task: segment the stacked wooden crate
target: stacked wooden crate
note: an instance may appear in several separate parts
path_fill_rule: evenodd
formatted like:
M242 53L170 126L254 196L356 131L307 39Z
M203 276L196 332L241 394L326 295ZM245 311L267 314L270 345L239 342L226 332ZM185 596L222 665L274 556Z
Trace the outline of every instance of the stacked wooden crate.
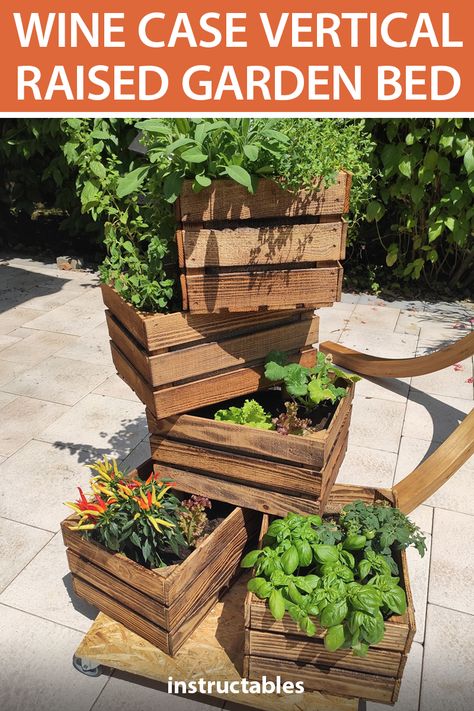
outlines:
M366 657L355 656L350 649L342 649L336 652L328 652L323 643L324 630L318 628L314 637L307 637L287 613L281 621L275 621L269 611L265 601L258 599L253 593L248 593L245 602L245 625L244 676L253 679L259 679L264 675L271 679L277 674L288 681L302 681L306 690L320 691L345 696L361 698L382 703L392 704L397 701L404 669L416 630L413 601L411 593L405 552L401 551L399 555L400 585L405 589L407 600L407 610L403 616L392 615L385 623L385 635L379 643L370 647ZM344 505L359 499L370 505L376 502L392 506L397 503L391 492L369 489L356 486L335 485L326 504L326 513L338 514ZM270 517L264 515L260 536L261 540L268 527Z
M246 545L254 545L261 523L261 512L284 516L289 510L310 513L325 507L346 451L354 390L352 385L323 430L303 438L214 420L215 405L256 397L270 400L278 395L264 376L265 359L270 351L283 351L289 360L309 367L315 365L319 320L313 308L332 305L341 294L342 270L339 261L344 255L347 227L343 217L347 211L351 176L341 172L334 186L290 195L271 180L262 180L254 196L231 181L220 181L196 195L186 183L177 206L177 237L184 310L168 314L142 313L124 301L110 285L102 287L113 358L117 371L146 406L153 459L140 469L153 469L174 482L177 492L200 494L229 507L222 523L184 563L159 571L149 571L86 540L72 529L74 517L62 525L77 593L170 654L174 654L220 595L231 584Z

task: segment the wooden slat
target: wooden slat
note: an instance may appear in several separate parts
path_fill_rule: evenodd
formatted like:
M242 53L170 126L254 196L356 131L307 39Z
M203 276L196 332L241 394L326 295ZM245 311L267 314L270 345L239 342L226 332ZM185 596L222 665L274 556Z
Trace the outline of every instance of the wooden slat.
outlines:
M228 481L233 481L250 484L254 483L258 488L269 489L280 492L289 493L294 492L298 495L307 495L317 500L321 492L321 476L319 472L261 459L239 455L227 450L220 450L202 447L189 443L170 440L152 434L150 439L152 459L174 467L188 467L219 478L224 478Z
M217 498L222 498L222 489L229 498L224 499L241 506L249 506L254 509L279 515L286 515L289 511L309 513L315 510L322 511L346 453L350 419L348 415L342 424L338 439L323 469L319 472L265 459L255 453L253 457L238 456L230 449L223 450L209 446L199 447L192 443L173 440L151 435L152 456L157 462L157 469L164 467L168 475L176 479L181 487L191 487L190 482L199 478L200 491L209 488ZM179 472L183 468L187 469L184 475ZM282 494L287 496L286 503Z
M303 664L271 658L249 656L249 679L260 679L264 675L273 680L278 675L287 681L303 681L306 690L317 690L344 696L354 697L391 704L396 685L396 679L377 675L332 668L320 668L310 664Z
M183 245L186 268L246 266L251 270L255 265L283 264L338 260L342 258L345 247L343 242L346 230L343 222L340 220L335 222L271 226L255 228L244 226L233 229L208 229L187 227L182 232Z
M305 636L299 629L297 623L287 616L281 621L275 621L268 610L265 604L257 600L254 596L250 596L251 600L247 607L249 619L249 627L254 630L257 630L279 634L285 634L295 636ZM400 617L395 616L385 622L386 631L383 639L379 644L374 645L374 649L382 649L403 654L409 640L411 631L408 616L404 622ZM318 627L315 638L322 639L325 632L322 627Z
M167 629L166 610L165 606L150 595L146 595L133 585L124 582L115 576L77 554L71 549L67 549L67 557L70 570L74 577L79 578L115 599L119 603L124 604L135 610L140 610L145 618L163 629Z
M263 305L269 309L280 309L286 307L295 307L302 304L315 308L332 303L338 299L340 275L342 270L341 265L330 266L330 262L325 266L314 268L301 269L222 273L218 274L187 275L188 298L190 310L195 313L209 313L214 310L231 309L237 307L241 310L259 308Z
M78 555L126 583L137 588L165 604L167 597L165 590L166 578L161 571L152 571L118 554L112 554L98 544L88 541L77 531L73 531L69 528L73 523L74 517L70 517L60 524L65 545ZM167 569L167 575L171 574L171 570Z
M177 440L191 442L200 445L210 445L225 449L229 448L238 453L256 455L301 465L313 469L321 469L327 461L329 457L342 424L350 413L354 394L354 385L350 385L346 397L341 400L332 419L328 429L303 437L294 435L282 436L275 436L275 432L255 429L226 422L217 422L208 418L185 414L157 420L151 411L147 411L148 425L151 433Z
M234 336L238 333L253 332L284 322L289 322L301 316L293 311L247 313L237 314L212 314L196 315L180 312L165 314L146 314L138 311L131 305L122 299L115 290L103 283L101 287L104 304L116 318L149 353L182 345Z
M292 435L275 437L275 432L262 430L233 424L228 422L219 422L207 418L184 414L158 420L147 410L148 426L151 433L168 437L173 440L183 441L203 445L213 445L226 450L230 448L237 453L255 455L259 453L263 457L280 461L291 462L316 469L322 468L324 461L324 441L315 438L311 435L303 437Z
M219 556L221 552L226 550L229 560L239 559L248 542L257 536L260 526L260 517L258 513L252 510L244 510L236 507L219 525L210 535L206 537L185 561L180 566L175 566L171 574L166 581L167 602L179 599L201 572L206 570ZM210 491L206 496L211 499L215 498ZM231 570L228 576L229 581L235 571ZM181 489L178 482L177 488Z
M250 630L249 639L249 653L254 656L267 657L270 653L274 658L334 668L338 668L377 674L382 676L395 677L399 676L402 657L401 653L371 648L365 657L358 657L349 649L340 650L336 652L328 652L325 648L322 638L308 638L272 632L265 632Z
M173 384L182 380L223 370L263 359L273 350L292 351L318 341L319 320L317 316L303 319L299 318L294 322L268 329L249 335L242 335L235 338L225 339L219 342L201 343L156 355L148 355L144 350L128 333L108 310L106 314L110 338L114 344L142 376L148 382L154 387Z
M183 222L203 222L215 220L237 220L282 217L291 217L301 215L341 215L349 210L348 200L351 178L350 174L341 172L335 185L310 192L306 191L291 192L284 190L273 180L261 179L254 195L250 194L246 188L230 180L214 181L212 185L198 193L192 191L192 181L185 181L177 205L177 217Z
M264 365L260 366L249 366L235 370L217 374L187 383L179 384L171 388L166 388L154 391L152 403L148 392L146 398L141 398L145 405L155 413L159 418L194 410L209 404L214 404L257 391L261 387L268 387L268 383L264 378ZM315 350L309 349L297 355L289 353L289 360L298 362L308 367L314 366ZM140 398L139 392L135 391Z
M314 513L318 511L318 503L309 499L266 490L260 490L255 487L204 476L200 473L193 472L168 466L159 462L154 465L162 476L171 479L176 482L180 489L192 493L205 496L236 505L241 505L263 513L270 512L283 517L290 511L297 511L303 513Z
M176 383L184 379L208 374L263 360L271 350L291 351L311 345L318 340L318 330L319 320L316 316L311 320L302 320L251 334L209 343L204 343L150 357L148 363L152 386L160 386L171 382Z
M154 624L133 610L120 603L113 597L93 586L81 578L77 577L73 577L73 588L77 595L99 609L114 620L122 624L160 649L170 654L168 637L168 633L157 625Z

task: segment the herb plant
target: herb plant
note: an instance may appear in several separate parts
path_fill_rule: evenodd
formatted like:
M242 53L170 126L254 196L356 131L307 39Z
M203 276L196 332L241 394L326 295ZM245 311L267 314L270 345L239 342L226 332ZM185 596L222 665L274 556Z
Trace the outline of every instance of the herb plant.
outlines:
M334 384L338 379L344 381L348 385L352 382L357 382L361 378L349 374L335 367L332 362L332 356L318 352L316 366L309 368L296 363L289 363L286 354L274 350L267 356L265 368L265 376L268 380L276 382L283 382L286 393L306 411L311 411L319 404L327 401L333 404L346 395L347 387Z
M246 400L242 407L231 406L230 408L218 410L214 416L215 420L224 422L228 422L266 430L275 430L275 425L272 421L271 414L267 413L261 405L256 400Z
M92 496L86 497L79 487L79 500L67 503L79 516L78 523L70 528L83 532L84 537L103 545L110 551L122 553L132 560L150 568L164 567L171 552L175 557L179 557L182 549L188 548L193 543L186 540L179 525L182 506L178 498L171 493L172 483L160 480L159 474L152 473L145 482L128 478L119 470L116 461L105 458L90 467L98 474L91 479Z
M379 514L378 510L389 511L385 506L367 506L361 501L344 508L338 520L324 520L314 515L306 516L290 513L283 519L276 519L270 524L261 549L252 551L245 556L241 564L243 568L254 568L255 576L248 582L248 589L258 597L267 601L272 616L280 621L287 613L308 636L315 636L318 625L326 629L324 643L329 652L342 648L352 648L354 655L364 656L371 645L379 643L385 632L384 620L392 614L403 615L407 605L405 591L400 585L395 561L388 562L389 554L376 552L381 548L384 534L390 529L393 538L392 547L404 548L414 543L422 554L421 535L414 525L396 508L391 515ZM373 515L377 518L377 527L369 517ZM375 526L369 530L362 527L371 523ZM411 536L405 535L409 529Z
M206 510L212 508L211 501L205 497L196 495L192 495L190 498L182 502L182 509L178 515L178 521L179 527L183 534L188 545L193 547L199 538L203 535L208 521Z

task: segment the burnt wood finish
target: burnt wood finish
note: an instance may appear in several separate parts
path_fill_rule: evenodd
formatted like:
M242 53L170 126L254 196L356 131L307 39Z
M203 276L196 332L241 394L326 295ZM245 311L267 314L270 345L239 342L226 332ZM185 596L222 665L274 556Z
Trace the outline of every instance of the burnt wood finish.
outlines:
M110 553L103 546L85 539L80 532L71 530L71 525L78 519L74 514L61 523L61 527L75 590L78 595L167 653L173 656L239 572L240 560L247 546L257 535L260 523L259 513L234 507L221 523L197 547L182 563L161 569L150 570L119 554ZM151 472L154 464L149 460L139 470Z
M146 406L160 419L249 393L272 384L263 379L263 364L268 353L275 349L287 352L290 359L310 366L314 364L315 354L312 344L318 340L319 319L310 311L263 312L248 314L197 316L180 312L168 314L143 314L127 303L110 287L103 285L102 289L114 363L118 372Z
M290 511L311 512L316 504L324 507L346 452L354 390L354 385L350 385L347 396L340 401L327 429L309 436L284 436L274 431L265 431L199 416L186 414L159 420L151 412L147 411L152 457L159 471L175 480L181 488L190 491L209 490L215 498L268 513L284 515Z
M410 650L415 632L414 608L410 587L405 553L401 552L399 563L401 584L405 589L408 603L407 612L402 616L393 616L385 622L386 632L380 643L371 647L367 656L362 658L353 656L351 650L340 650L334 653L327 652L324 647L324 629L318 628L314 637L309 637L299 630L297 624L286 614L281 621L275 621L269 612L265 602L248 592L245 603L245 615L246 635L244 667L249 679L260 679L263 674L273 679L277 673L287 681L302 680L306 689L366 699L373 701L392 704L396 702L407 656ZM329 497L331 512L338 513L345 504L358 499L365 500L370 503L387 499L384 491L364 489L354 486L339 485ZM269 517L265 515L262 521L260 541L268 528Z
M215 181L210 188L195 194L187 180L176 204L176 215L179 225L176 234L183 298L183 308L195 314L265 310L285 310L289 308L317 308L340 299L343 272L338 260L344 259L348 225L342 217L349 209L351 175L341 171L335 184L326 188L319 183L314 190L293 193L285 190L272 180L262 179L254 195L249 194L246 189L230 180Z

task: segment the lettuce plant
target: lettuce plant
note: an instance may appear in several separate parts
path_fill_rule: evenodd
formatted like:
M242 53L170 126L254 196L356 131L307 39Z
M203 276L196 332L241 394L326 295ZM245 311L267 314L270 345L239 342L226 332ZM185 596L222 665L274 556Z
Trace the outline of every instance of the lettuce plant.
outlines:
M231 406L230 408L217 411L214 416L215 420L224 422L228 422L266 430L275 430L275 425L272 421L271 414L267 413L261 405L256 400L246 400L242 407Z

